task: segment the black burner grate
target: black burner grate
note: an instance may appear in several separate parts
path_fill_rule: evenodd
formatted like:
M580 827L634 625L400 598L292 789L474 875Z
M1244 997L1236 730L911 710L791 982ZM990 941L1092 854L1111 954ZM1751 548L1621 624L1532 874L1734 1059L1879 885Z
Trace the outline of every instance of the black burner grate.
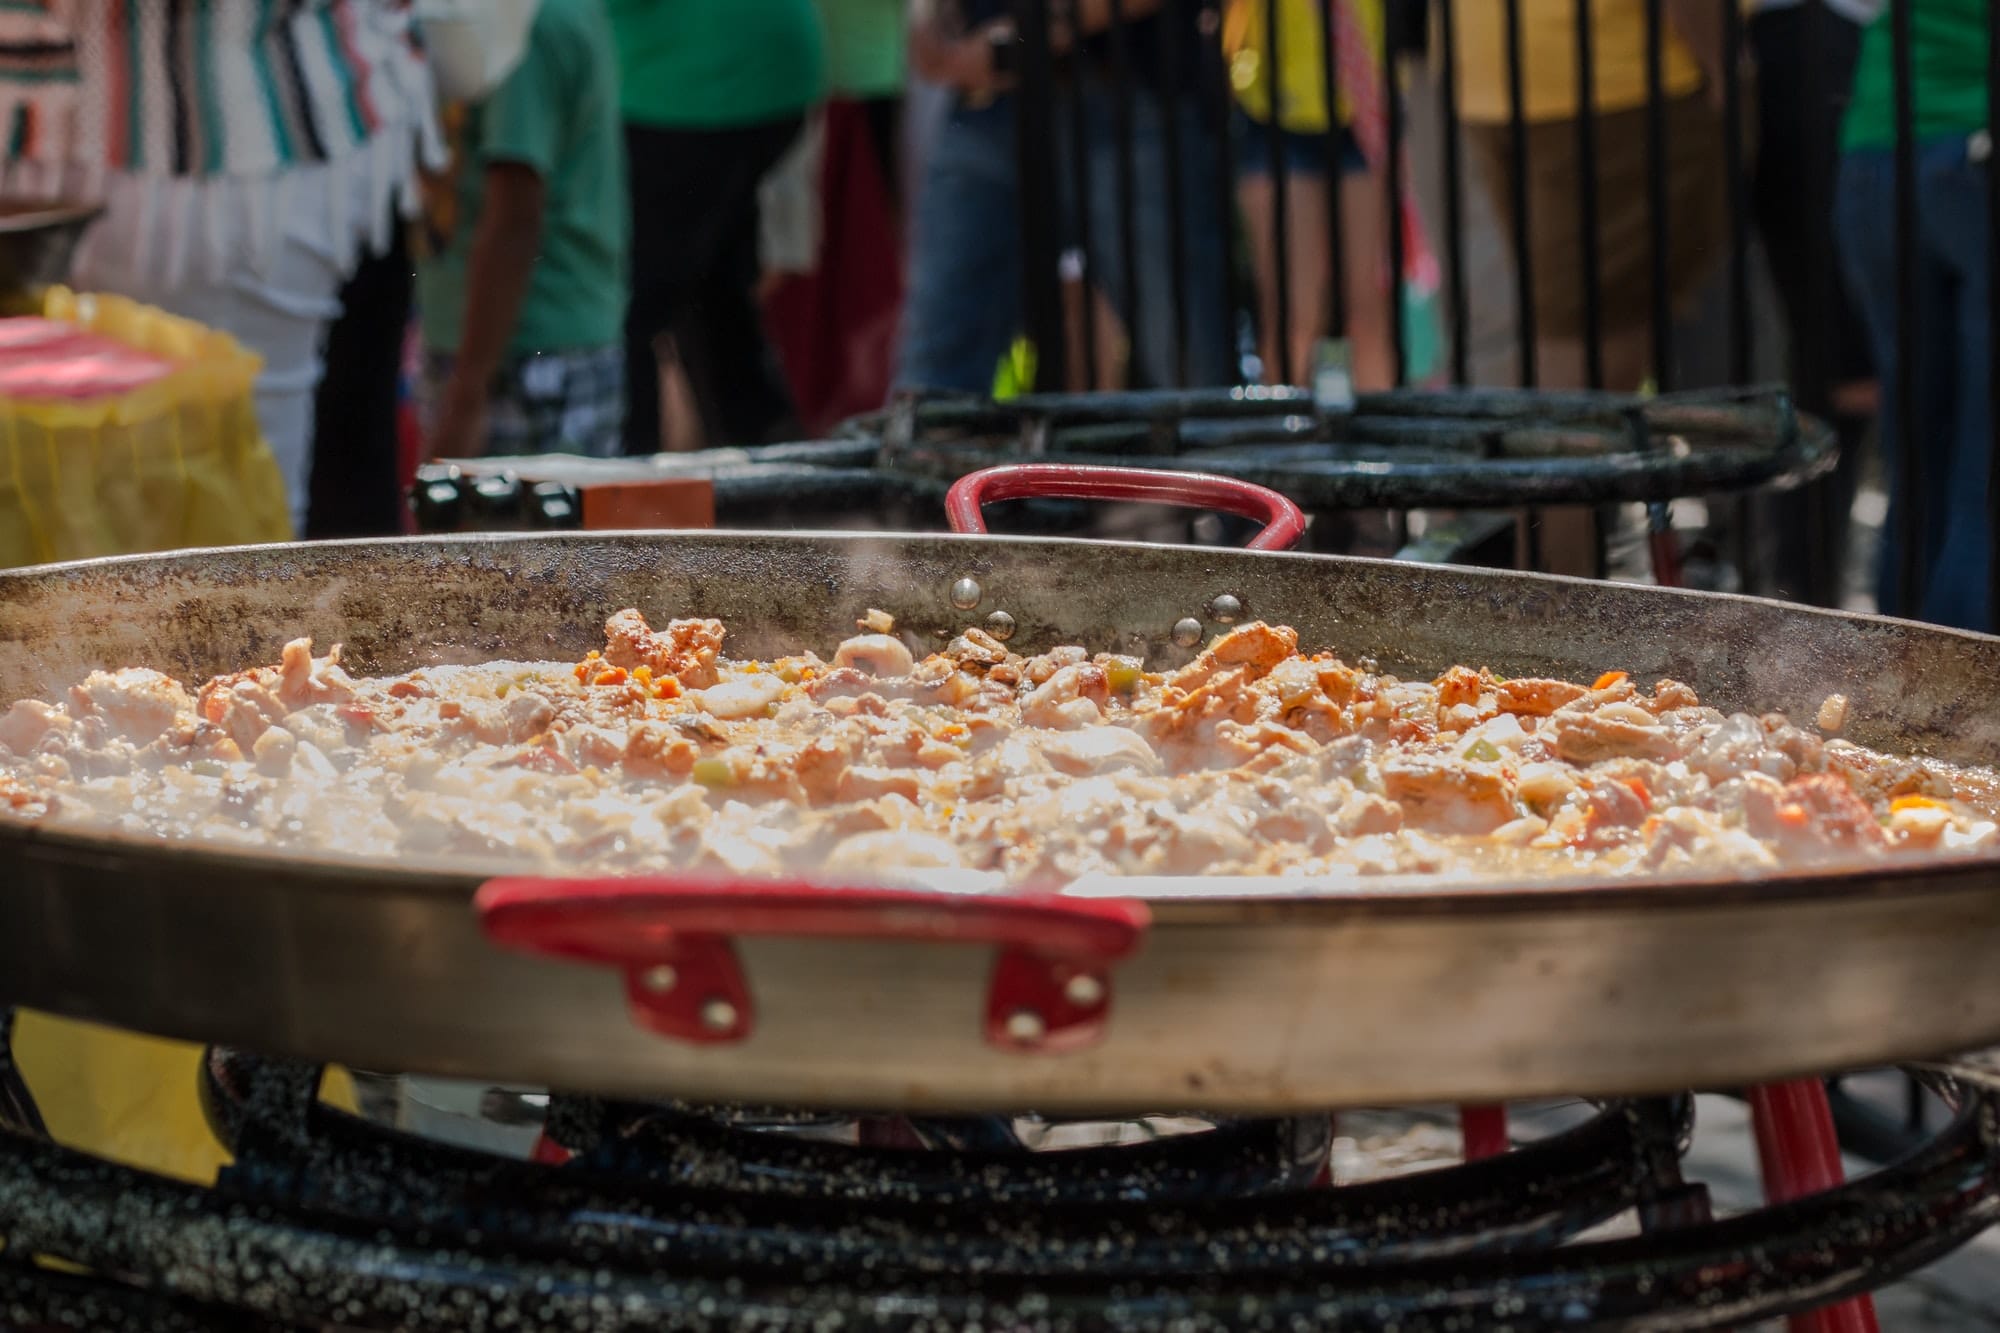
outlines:
M1789 489L1825 472L1835 461L1831 432L1795 412L1788 394L1776 389L1725 390L1647 398L1620 394L1477 390L1401 391L1366 396L1350 411L1322 412L1302 390L1249 389L1028 396L1003 403L965 397L915 396L844 428L849 437L881 442L880 466L900 475L949 481L981 467L1022 459L1191 469L1231 476L1280 490L1307 510L1477 508L1662 501L1705 494Z
M1689 1097L1607 1105L1580 1126L1496 1157L1427 1173L1329 1189L1308 1182L1325 1153L1325 1118L1236 1122L1153 1142L1046 1153L863 1148L769 1133L702 1110L572 1102L560 1117L583 1152L560 1168L438 1145L321 1107L316 1067L217 1052L208 1063L207 1104L238 1158L211 1190L162 1180L12 1132L0 1152L0 1327L484 1329L905 1328L1146 1329L1725 1327L1873 1287L1947 1250L2000 1216L2000 1105L1985 1087L1933 1080L1958 1111L1940 1136L1884 1172L1792 1204L1708 1223L1702 1193L1678 1174L1692 1119ZM1580 1232L1636 1208L1642 1235L1578 1243ZM59 1256L95 1276L27 1266L27 1254Z

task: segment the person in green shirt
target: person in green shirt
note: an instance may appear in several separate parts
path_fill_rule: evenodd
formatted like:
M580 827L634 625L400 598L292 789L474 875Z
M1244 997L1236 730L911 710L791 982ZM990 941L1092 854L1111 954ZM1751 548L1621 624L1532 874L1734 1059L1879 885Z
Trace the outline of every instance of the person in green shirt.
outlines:
M427 251L418 268L430 450L434 457L555 452L610 456L618 453L626 400L622 335L626 303L630 224L613 37L601 0L541 0L521 61L499 86L474 106L447 109L454 151L448 178L429 183L426 226Z
M754 293L758 282L758 185L801 134L807 113L827 92L825 35L813 0L606 0L616 35L629 170L634 243L625 341L625 373L632 392L624 442L628 454L656 453L663 445L658 373L662 338L671 337L675 356L686 374L709 442L732 445L767 442L795 431L792 401L764 332Z
M1992 423L1988 402L1990 310L1987 172L1993 146L1985 88L1988 0L1909 0L1917 226L1907 239L1897 235L1892 26L1886 7L1863 35L1843 131L1843 152L1836 189L1835 230L1849 284L1865 322L1883 388L1879 437L1891 488L1877 577L1880 610L1972 630L1992 630L1988 592L1989 555L1996 537L1985 513ZM1916 605L1907 602L1899 585L1905 508L1914 504L1919 579ZM1914 263L1915 327L1903 327L1899 316L1898 243L1907 243ZM1902 439L1901 360L1914 357L1916 438ZM1896 455L1904 448L1920 451L1917 495L1904 494Z

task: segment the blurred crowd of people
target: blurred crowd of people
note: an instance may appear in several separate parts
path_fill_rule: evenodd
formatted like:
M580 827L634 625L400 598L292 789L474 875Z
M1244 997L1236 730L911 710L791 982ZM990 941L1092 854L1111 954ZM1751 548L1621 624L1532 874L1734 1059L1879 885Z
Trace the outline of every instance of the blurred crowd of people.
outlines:
M1391 198L1400 64L1435 60L1448 22L1466 176L1531 263L1518 300L1540 385L1638 389L1666 378L1653 345L1656 300L1684 315L1715 279L1732 244L1725 137L1737 133L1752 174L1742 186L1788 334L1790 372L1849 445L1924 450L1923 604L1904 609L1953 624L1985 624L1988 281L1984 0L1911 0L1919 195L1914 329L1898 323L1890 25L1879 0L1742 0L1742 41L1729 41L1731 0L1666 0L1656 35L1643 0L1519 0L1512 25L1501 0L1169 0L1057 0L1044 6L1055 88L1031 88L1011 0L39 0L0 7L0 112L11 120L5 195L103 200L108 210L77 259L78 285L129 294L233 333L266 359L258 407L302 529L319 535L390 530L398 523L397 375L413 381L429 455L565 451L602 456L798 438L881 403L895 388L992 392L1021 348L1024 286L1021 96L1040 98L1053 136L1071 363L1040 379L1074 388L1308 380L1332 362L1363 392L1440 373L1439 257L1410 181L1439 164L1410 160ZM1913 349L1921 372L1915 441L1898 438L1897 357ZM1229 310L1226 271L1240 263L1250 310ZM1590 32L1591 87L1578 78L1580 22ZM1740 89L1743 124L1725 123L1729 88ZM1578 202L1594 179L1594 229ZM421 354L398 355L413 321Z

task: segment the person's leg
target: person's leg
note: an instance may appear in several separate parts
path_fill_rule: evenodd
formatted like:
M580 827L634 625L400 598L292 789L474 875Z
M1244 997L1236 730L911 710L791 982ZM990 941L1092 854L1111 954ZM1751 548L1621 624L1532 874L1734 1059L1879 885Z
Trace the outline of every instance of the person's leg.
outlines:
M1019 330L1022 263L1018 244L1016 175L1011 107L1004 102L978 110L955 109L938 128L928 150L925 172L917 196L908 292L895 383L899 390L990 391L999 360Z
M1363 392L1394 388L1395 364L1392 306L1400 283L1392 282L1388 271L1388 194L1384 177L1357 158L1350 158L1340 179L1340 206L1342 213L1343 281L1354 388Z
M756 296L760 267L758 246L760 233L757 185L798 137L804 118L794 116L783 121L727 132L735 168L712 202L722 222L710 260L698 277L688 304L672 321L676 347L702 414L710 445L766 444L797 432L790 393L764 329Z
M1113 98L1107 90L1092 85L1085 92L1088 141L1090 238L1096 278L1127 326L1134 362L1149 387L1170 387L1180 382L1183 359L1189 386L1221 386L1236 381L1229 313L1222 309L1218 276L1228 256L1214 202L1221 185L1212 134L1190 97L1175 93L1167 103L1147 88L1135 87L1132 93L1133 232L1139 293L1128 292L1119 198L1120 163ZM1165 116L1174 114L1181 190L1178 204L1183 262L1176 276L1166 158ZM1176 289L1185 313L1184 322L1175 311Z
M1887 149L1845 153L1837 178L1834 221L1839 251L1850 290L1869 330L1875 364L1884 384L1879 442L1891 500L1882 530L1877 575L1877 605L1884 614L1918 615L1924 608L1904 605L1899 584L1901 553L1899 534L1905 500L1898 479L1900 450L1940 438L1956 412L1953 384L1956 374L1948 332L1931 327L1937 312L1952 303L1942 270L1921 243L1917 247L1919 320L1915 332L1899 330L1893 160ZM1902 413L1897 371L1899 351L1907 345L1917 358L1916 442L1901 439ZM1942 523L1930 522L1921 536L1926 562L1941 543Z
M683 196L695 194L683 169L691 158L684 134L629 124L625 131L631 216L630 287L624 339L628 400L624 436L627 455L658 453L663 444L658 344L686 299L699 264L681 218Z
M306 536L312 539L394 535L402 530L403 504L400 481L399 386L405 337L411 315L414 285L404 228L392 227L390 247L383 254L367 256L340 293L342 312L326 334L325 372L316 394L313 431L315 441Z
M1269 174L1245 172L1238 181L1238 198L1256 287L1257 349L1265 383L1275 383L1280 377L1276 338L1277 300L1275 213L1275 189ZM1303 373L1295 361L1292 369L1294 376Z
M899 216L904 203L902 142L903 134L903 98L894 96L868 98L862 104L872 149L893 209Z
M1937 556L1927 586L1924 618L1968 629L1991 631L1988 567L1994 540L1987 509L1992 427L1988 386L1991 318L1988 279L1988 200L1985 164L1970 161L1963 139L1928 145L1920 155L1919 212L1926 248L1937 254L1949 272L1952 297L1949 310L1940 312L1930 343L1950 359L1954 405L1951 434L1931 442L1939 454L1938 466L1927 471L1926 526L1942 529Z

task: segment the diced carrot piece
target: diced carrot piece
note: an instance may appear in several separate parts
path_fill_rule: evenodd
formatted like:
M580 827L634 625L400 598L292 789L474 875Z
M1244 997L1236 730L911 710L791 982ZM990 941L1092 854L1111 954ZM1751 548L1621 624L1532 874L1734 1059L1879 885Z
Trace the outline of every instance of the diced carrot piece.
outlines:
M1889 807L1892 813L1917 809L1941 809L1948 808L1945 803L1932 798L1913 794L1909 794L1893 798Z
M1599 690L1607 689L1612 687L1628 678L1628 673L1622 670L1606 671L1593 683L1592 690Z

